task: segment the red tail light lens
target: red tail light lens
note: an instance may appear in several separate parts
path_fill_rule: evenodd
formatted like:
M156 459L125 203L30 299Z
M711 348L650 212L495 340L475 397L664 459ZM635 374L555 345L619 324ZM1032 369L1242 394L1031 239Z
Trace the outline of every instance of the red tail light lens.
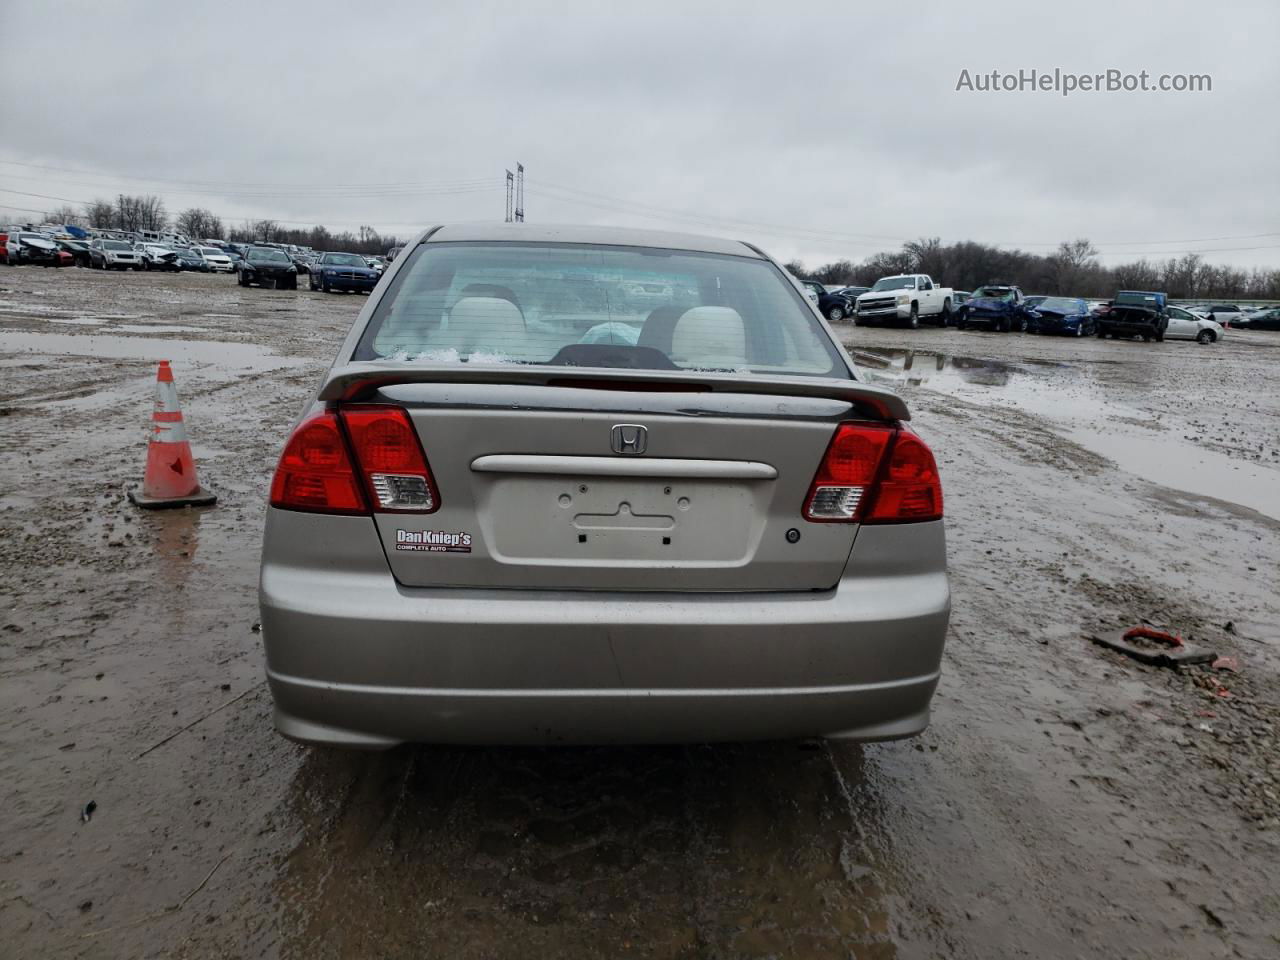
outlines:
M925 443L913 433L903 430L897 434L886 469L879 483L870 510L862 522L872 523L915 522L940 519L943 515L943 498L940 477L933 454Z
M816 522L855 522L862 506L873 485L885 450L894 434L891 428L852 424L841 424L837 428L811 486L804 508L805 519Z
M942 515L942 493L940 479L932 453L921 439L905 428L860 424L841 424L837 428L811 486L803 511L805 518L811 522L878 523L911 522L939 519Z
M376 510L402 512L431 513L438 509L440 500L419 439L407 412L399 407L384 405L342 406L341 416L349 434L356 461L363 476L371 502Z
M368 512L359 477L355 470L337 416L328 412L321 412L301 422L288 440L272 481L270 500L271 506L300 511L345 514L364 514Z

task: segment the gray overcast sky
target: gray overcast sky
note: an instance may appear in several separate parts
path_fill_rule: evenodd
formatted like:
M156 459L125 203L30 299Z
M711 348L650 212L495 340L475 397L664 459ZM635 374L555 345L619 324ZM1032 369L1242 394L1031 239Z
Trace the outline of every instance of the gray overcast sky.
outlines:
M753 240L782 258L855 259L921 236L988 241L1045 251L1062 239L1089 236L1112 261L1191 249L1219 262L1280 266L1280 2L924 3L855 8L851 3L642 4L640 15L605 14L605 4L291 3L0 2L0 162L0 182L0 219L17 208L50 209L59 203L23 193L85 199L123 191L159 193L172 211L200 204L235 222L247 216L405 232L439 221L502 219L504 169L525 162L527 219L677 228ZM955 91L965 68L975 75L993 70L1135 71L1212 75L1212 93L981 93Z

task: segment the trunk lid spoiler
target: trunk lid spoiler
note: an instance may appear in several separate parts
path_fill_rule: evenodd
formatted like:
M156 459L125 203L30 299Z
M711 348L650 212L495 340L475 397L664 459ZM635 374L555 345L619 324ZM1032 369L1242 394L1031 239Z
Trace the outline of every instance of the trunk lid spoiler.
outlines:
M335 366L329 370L317 398L325 402L365 400L383 386L417 383L458 383L535 384L603 389L685 392L708 392L787 395L844 400L878 419L907 421L911 415L903 399L887 388L849 379L741 374L687 370L670 371L530 365L472 366L464 364L426 365L371 361L361 361Z

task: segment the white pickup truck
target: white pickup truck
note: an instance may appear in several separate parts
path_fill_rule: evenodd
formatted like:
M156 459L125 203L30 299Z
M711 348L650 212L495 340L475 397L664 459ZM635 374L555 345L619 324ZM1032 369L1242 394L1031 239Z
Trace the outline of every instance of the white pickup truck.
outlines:
M946 327L950 323L954 298L953 289L936 285L930 276L922 274L906 274L880 278L870 290L857 298L855 324L894 323L901 322L912 328L918 327L921 321L929 318Z

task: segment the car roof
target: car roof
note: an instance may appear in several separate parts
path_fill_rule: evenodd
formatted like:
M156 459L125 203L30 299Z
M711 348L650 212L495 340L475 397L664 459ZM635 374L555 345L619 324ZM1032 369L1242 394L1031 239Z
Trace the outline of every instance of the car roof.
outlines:
M570 243L664 248L758 258L760 254L744 242L684 233L594 225L503 223L490 222L446 225L424 233L424 238L429 233L429 242L446 242L519 241L541 243Z

